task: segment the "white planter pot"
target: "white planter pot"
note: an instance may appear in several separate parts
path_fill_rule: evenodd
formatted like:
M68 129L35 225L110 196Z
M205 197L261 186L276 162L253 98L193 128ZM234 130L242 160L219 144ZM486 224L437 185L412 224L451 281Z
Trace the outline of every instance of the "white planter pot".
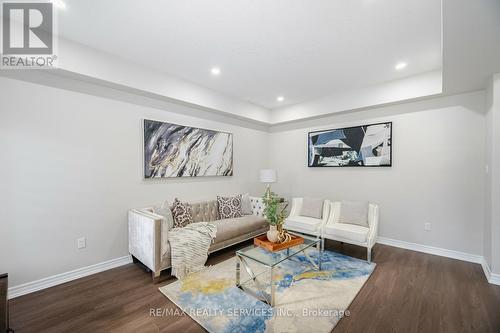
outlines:
M270 225L270 229L267 233L267 239L271 242L275 243L279 241L278 240L279 233L276 226Z

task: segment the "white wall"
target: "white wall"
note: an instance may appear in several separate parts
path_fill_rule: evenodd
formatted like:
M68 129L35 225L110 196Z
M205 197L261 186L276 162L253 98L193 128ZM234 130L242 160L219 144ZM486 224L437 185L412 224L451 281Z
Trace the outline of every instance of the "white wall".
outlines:
M272 189L286 196L308 196L352 200L370 200L381 205L381 220L379 234L385 237L479 255L483 253L483 232L485 213L485 178L484 174L485 152L485 92L473 93L397 105L388 107L338 115L294 124L272 127L270 154L271 167L277 168L279 181ZM307 133L312 130L336 128L383 121L393 121L393 166L389 168L307 168ZM426 232L423 228L426 221L432 223L432 232Z
M485 177L485 212L484 229L483 252L483 257L491 270L492 264L492 215L493 204L492 201L492 185L493 177L492 179L493 163L493 126L494 117L493 102L494 102L493 95L493 80L490 80L486 93L486 117L485 154L487 170Z
M168 104L172 112L16 80L0 77L0 149L1 153L0 174L0 271L9 272L12 286L123 256L128 255L126 214L128 209L158 203L176 196L185 200L212 198L217 194L241 193L245 190L257 195L264 189L258 182L258 171L267 165L267 132L235 125L232 118L227 123L213 120L183 115L183 112L192 114L199 111L175 104ZM158 181L144 181L142 175L142 138L141 120L147 118L218 130L234 132L234 176L190 179L169 179ZM87 236L87 249L77 251L76 238Z

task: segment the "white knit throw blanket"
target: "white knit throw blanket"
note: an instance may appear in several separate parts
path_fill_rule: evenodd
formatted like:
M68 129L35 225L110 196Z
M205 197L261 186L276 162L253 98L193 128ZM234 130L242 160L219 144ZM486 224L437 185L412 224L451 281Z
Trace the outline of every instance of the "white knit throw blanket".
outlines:
M171 274L175 276L180 280L190 273L199 271L204 268L204 265L208 257L208 250L216 234L217 229L215 225L205 222L190 223L186 227L170 229L168 237L171 249Z

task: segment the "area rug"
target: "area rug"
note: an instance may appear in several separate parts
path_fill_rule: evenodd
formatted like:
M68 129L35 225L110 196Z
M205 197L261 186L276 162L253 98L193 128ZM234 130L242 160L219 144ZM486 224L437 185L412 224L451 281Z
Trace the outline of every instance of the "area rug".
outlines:
M212 333L239 332L331 332L341 317L349 314L346 310L375 268L375 264L325 250L322 255L322 271L315 271L302 253L284 261L275 270L276 304L274 308L261 301L235 286L235 261L234 257L204 270L160 288L160 291L172 301L186 314L190 316L208 331ZM264 266L248 261L254 273L260 273L257 278L269 293L270 286L269 271ZM241 272L241 281L246 281L250 277L242 267ZM311 250L307 253L315 262L318 255L317 251ZM256 292L253 282L249 281L244 286L251 291ZM265 254L272 255L272 253L262 250Z

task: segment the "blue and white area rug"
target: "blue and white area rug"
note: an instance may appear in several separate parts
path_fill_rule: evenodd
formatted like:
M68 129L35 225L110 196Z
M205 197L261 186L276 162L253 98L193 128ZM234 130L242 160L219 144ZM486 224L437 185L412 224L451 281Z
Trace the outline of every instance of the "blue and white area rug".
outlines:
M236 332L331 332L342 316L348 314L346 310L375 268L375 264L325 250L322 256L322 271L314 271L303 254L297 255L279 265L275 270L274 283L276 287L275 302L277 306L273 308L235 286L235 257L175 282L160 288L161 292L208 331L213 333ZM248 261L254 273L263 273L258 276L258 281L270 289L268 269L261 265ZM241 273L241 282L250 278L242 266ZM307 253L316 262L318 254L314 249ZM244 285L250 290L253 286L253 281Z

